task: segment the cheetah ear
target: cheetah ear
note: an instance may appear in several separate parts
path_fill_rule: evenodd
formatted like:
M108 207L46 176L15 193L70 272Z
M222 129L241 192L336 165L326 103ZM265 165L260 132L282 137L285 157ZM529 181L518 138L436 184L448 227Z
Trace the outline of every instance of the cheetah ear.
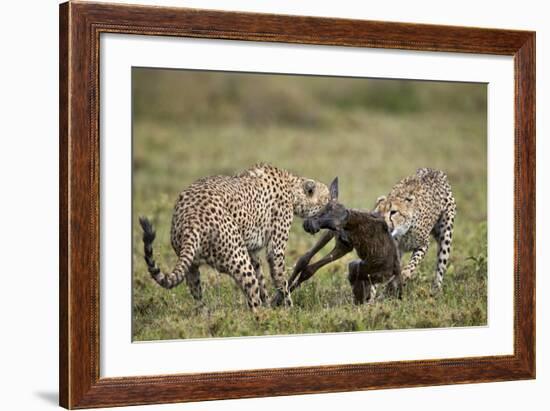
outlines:
M311 180L306 180L304 184L304 189L305 193L309 196L311 196L314 194L315 188L315 182Z
M379 204L387 199L387 197L385 196L379 196L376 200L375 207L373 208L376 208Z
M330 185L330 196L331 200L333 200L337 201L339 192L338 194L339 189L338 184L338 177L335 177L331 184Z

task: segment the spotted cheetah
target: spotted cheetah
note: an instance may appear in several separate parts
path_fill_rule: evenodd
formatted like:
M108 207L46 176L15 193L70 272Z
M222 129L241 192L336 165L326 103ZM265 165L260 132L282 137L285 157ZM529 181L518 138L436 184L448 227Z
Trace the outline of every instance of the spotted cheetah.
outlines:
M413 175L407 177L398 182L387 196L382 196L377 199L374 211L383 215L394 238L398 241L400 252L413 251L410 260L401 272L404 280L411 278L416 268L423 258L429 246L430 233L438 243L436 273L433 284L434 291L441 289L443 278L449 261L453 232L453 227L456 210L456 204L446 174L441 171L428 168L421 168Z
M293 216L304 218L314 215L329 201L329 188L324 184L311 179L297 176L287 171L268 164L258 164L234 176L214 176L200 179L181 192L174 208L171 229L171 244L178 257L176 267L169 273L161 272L154 259L152 245L156 233L147 218L139 218L143 231L144 253L149 273L158 284L167 289L177 286L185 279L193 298L199 302L202 298L202 292L199 270L200 265L207 264L219 272L229 274L246 295L248 305L255 313L257 307L269 300L258 254L265 247L267 259L274 285L285 297L285 305L292 305L284 272L285 251Z

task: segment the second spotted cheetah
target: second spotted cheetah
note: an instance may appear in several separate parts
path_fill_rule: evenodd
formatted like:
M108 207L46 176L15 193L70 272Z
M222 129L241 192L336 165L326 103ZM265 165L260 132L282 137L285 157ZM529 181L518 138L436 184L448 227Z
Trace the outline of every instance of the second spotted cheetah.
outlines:
M456 203L446 175L443 171L427 168L420 168L416 173L401 180L394 186L389 194L378 198L374 211L383 215L392 234L397 241L401 252L412 251L411 259L401 272L404 280L412 277L416 268L425 255L429 245L430 235L434 237L438 245L436 273L433 284L436 291L441 288L444 275L449 261L453 234L453 226L456 213Z

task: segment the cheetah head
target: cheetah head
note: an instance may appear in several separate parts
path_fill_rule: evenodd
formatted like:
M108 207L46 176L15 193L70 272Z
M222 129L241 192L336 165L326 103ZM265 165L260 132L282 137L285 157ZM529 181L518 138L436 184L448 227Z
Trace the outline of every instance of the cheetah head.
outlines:
M313 216L319 212L331 199L337 199L338 195L338 178L336 177L330 185L330 189L323 183L310 179L301 179L295 188L294 193L294 214L302 218L308 218Z
M413 194L408 194L406 196L400 197L389 196L391 197L382 196L377 199L374 211L383 216L393 237L399 239L408 232L412 224L415 207L415 198Z

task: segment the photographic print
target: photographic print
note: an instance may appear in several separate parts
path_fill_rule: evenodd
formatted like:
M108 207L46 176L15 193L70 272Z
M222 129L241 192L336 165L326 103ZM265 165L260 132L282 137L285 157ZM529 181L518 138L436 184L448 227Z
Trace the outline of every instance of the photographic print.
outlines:
M85 408L529 379L535 378L535 32L528 31L95 3L71 2L60 4L59 311L59 403L66 408Z
M132 328L134 341L345 332L423 328L484 326L487 322L487 84L471 83L182 70L133 67L132 72L133 141L133 235Z

